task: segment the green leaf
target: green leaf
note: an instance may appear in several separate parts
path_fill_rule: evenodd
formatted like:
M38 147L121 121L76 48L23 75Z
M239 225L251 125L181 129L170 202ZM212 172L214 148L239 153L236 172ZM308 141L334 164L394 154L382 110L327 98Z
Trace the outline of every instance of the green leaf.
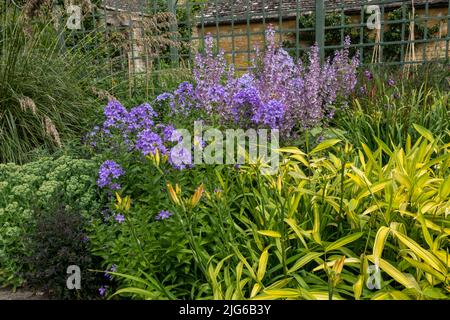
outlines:
M320 229L320 222L318 206L315 203L313 208L314 214L314 219L313 230L312 235L314 240L319 244L321 244Z
M376 262L381 258L385 243L388 236L391 230L390 228L383 226L378 230L378 231L375 238L373 249L373 256Z
M415 124L413 124L413 126L417 132L418 132L426 139L430 142L434 142L434 138L432 132L425 128L419 125Z
M293 298L302 296L302 294L299 290L295 289L267 289L263 291L266 294L270 297L277 298Z
M338 249L360 238L363 234L363 232L359 232L359 233L352 234L344 237L326 246L325 251L327 252Z
M268 260L269 256L269 251L268 253L269 247L266 247L262 253L260 257L259 262L257 274L257 280L260 281L263 279L265 274Z
M418 284L413 277L412 278L410 274L403 273L385 260L381 258L380 258L378 262L379 263L379 267L388 274L395 280L404 286L409 289L414 289L420 292L420 288ZM374 262L374 257L372 256L367 256L367 257L370 261Z
M342 141L339 139L331 139L322 142L313 149L310 153L310 155L314 154L318 152L329 148Z
M277 150L275 151L282 153L288 153L300 155L307 155L296 147L286 147Z
M440 289L436 288L428 287L423 290L423 294L428 297L434 299L447 300L449 297L443 293Z
M259 234L264 235L270 237L277 238L281 238L281 234L279 232L270 230L260 230L262 231L257 231Z
M428 251L423 248L412 239L397 231L393 231L394 234L398 239L401 242L405 245L421 258L428 264L435 269L443 274L446 274L447 269L435 255Z
M125 293L128 294L136 294L141 297L148 298L152 299L153 298L159 294L156 292L152 292L144 289L129 287L130 288L125 288L117 290L110 298L111 298L117 295L121 295Z
M299 259L288 271L288 273L292 273L296 271L311 261L319 257L325 253L317 252L309 252L304 256Z

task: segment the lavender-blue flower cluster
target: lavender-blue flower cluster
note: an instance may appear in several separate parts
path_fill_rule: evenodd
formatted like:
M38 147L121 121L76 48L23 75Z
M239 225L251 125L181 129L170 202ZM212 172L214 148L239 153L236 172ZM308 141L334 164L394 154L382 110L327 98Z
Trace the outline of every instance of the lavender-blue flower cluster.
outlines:
M101 134L108 138L119 137L121 143L124 143L128 151L136 150L140 152L144 155L155 154L157 149L163 155L167 154L169 150L168 146L173 140L173 136L176 131L173 125L155 124L155 118L158 115L148 103L135 107L129 111L117 101L112 100L105 106L104 111L105 120L101 128L97 127L92 133L87 135L91 138Z
M333 117L336 102L343 100L354 91L357 81L357 68L359 64L359 56L349 57L350 37L345 38L344 49L335 52L334 56L321 63L318 46L314 46L310 48L308 65L304 65L300 60L296 62L284 49L276 45L274 29L270 27L266 33L267 46L264 51L257 50L251 71L239 76L235 73L232 65L228 67L222 51L214 55L214 43L210 34L205 41L205 54L197 54L193 73L195 81L195 87L184 82L174 94L164 93L156 100L171 99L171 108L174 112L191 110L194 106L203 110L210 116L217 115L224 123L231 122L242 125L280 129L285 135L290 135L294 129L303 129L318 125L322 120ZM187 98L174 98L184 91Z
M92 132L87 135L88 139L93 139L90 145L97 146L96 139L102 136L112 141L119 138L119 143L125 145L128 151L136 150L145 156L150 154L155 155L157 150L160 154L169 156L169 162L177 169L183 169L187 166L180 166L177 157L179 152L171 152L172 148L173 142L179 142L180 138L175 129L172 125L159 124L155 124L156 113L151 106L147 103L133 108L129 111L117 101L113 100L105 106L104 112L105 119L102 126L96 126ZM112 160L107 160L100 166L97 185L102 188L107 188L111 190L119 190L121 187L117 179L125 173L121 166ZM191 89L189 85L185 84L176 95L180 99L187 92ZM120 216L115 218L119 223L123 221Z
M101 166L99 170L99 176L97 181L97 185L102 188L108 187L113 190L117 190L121 188L120 184L117 183L117 179L121 177L125 173L122 167L113 160L106 160Z

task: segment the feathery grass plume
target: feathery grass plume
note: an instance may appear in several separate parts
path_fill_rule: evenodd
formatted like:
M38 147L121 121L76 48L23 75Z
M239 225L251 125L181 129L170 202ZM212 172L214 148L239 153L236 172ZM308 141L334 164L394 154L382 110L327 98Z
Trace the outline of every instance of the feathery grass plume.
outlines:
M25 4L23 8L23 14L22 18L23 18L25 23L23 29L26 35L31 36L33 31L32 21L39 16L45 11L49 11L52 4L52 0L28 0Z
M35 116L37 113L37 108L35 102L29 97L25 97L27 96L20 98L19 101L20 107L22 111L26 111L30 110Z
M99 89L94 86L90 89L92 89L92 91L99 99L104 100L112 101L116 101L119 100L115 97L109 92L107 90Z
M141 24L143 32L142 43L145 48L145 52L151 59L156 57L169 48L180 48L181 44L178 38L179 34L176 27L177 23L176 17L173 13L167 12L162 12L154 14L150 17L142 19Z
M62 147L62 143L61 142L59 133L56 127L51 119L47 116L45 116L44 119L45 130L48 135L52 138L54 143L59 147Z

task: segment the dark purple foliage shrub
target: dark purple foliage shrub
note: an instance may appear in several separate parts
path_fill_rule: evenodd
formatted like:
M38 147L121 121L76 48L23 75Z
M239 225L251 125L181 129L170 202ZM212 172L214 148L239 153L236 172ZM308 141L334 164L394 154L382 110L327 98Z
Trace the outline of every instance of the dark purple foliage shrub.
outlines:
M27 285L35 289L43 291L51 298L62 299L84 299L97 297L97 285L102 275L88 270L98 269L99 259L90 254L89 239L86 234L87 220L78 211L68 210L61 204L53 209L37 213L36 226L27 236L27 250L30 254L22 258L31 270L24 275ZM65 284L68 277L67 268L72 265L80 266L81 273L81 290L69 290Z

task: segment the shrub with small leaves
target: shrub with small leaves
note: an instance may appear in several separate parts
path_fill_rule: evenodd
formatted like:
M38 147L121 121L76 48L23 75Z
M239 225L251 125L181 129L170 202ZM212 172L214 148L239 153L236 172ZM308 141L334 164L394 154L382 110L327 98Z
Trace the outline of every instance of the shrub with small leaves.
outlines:
M36 225L32 232L26 236L26 245L28 256L24 257L24 261L31 271L25 273L24 277L32 288L42 290L50 297L61 299L84 299L98 296L96 283L102 275L88 270L96 269L97 261L90 253L89 239L85 232L85 227L88 221L79 211L66 210L64 205L38 213ZM81 271L81 288L69 290L66 285L67 267L75 264Z

